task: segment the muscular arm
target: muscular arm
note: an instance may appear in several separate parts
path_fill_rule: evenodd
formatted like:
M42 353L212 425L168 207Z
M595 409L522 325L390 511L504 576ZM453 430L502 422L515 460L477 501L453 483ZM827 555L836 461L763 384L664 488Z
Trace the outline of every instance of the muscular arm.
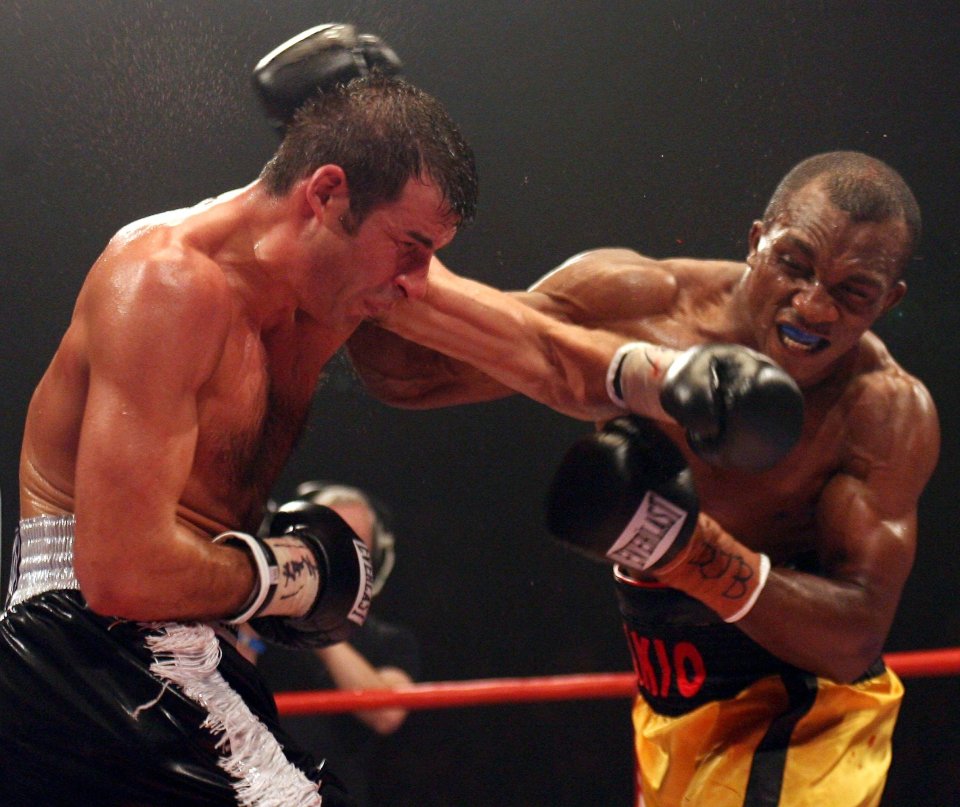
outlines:
M918 499L936 464L939 447L939 430L935 409L927 393L918 382L899 379L885 379L870 389L849 412L852 454L848 467L836 475L824 488L816 511L823 577L775 567L754 608L739 624L752 638L779 657L802 668L840 681L856 679L881 653L915 555Z
M515 390L566 414L585 420L600 420L622 412L608 400L605 385L607 368L614 351L630 338L616 331L626 317L635 320L661 305L674 289L663 272L648 268L654 263L628 250L600 250L574 257L528 293L506 293L453 274L434 258L425 300L402 302L381 323L408 342L386 340L369 329L356 335L350 346L351 354L374 393L406 406L432 406L491 399ZM602 299L590 299L583 293L588 289L602 290ZM629 288L624 286L624 266L630 273ZM621 310L625 303L632 309L628 313Z
M93 282L78 304L79 327L84 328L89 366L89 384L82 425L75 471L76 573L88 605L98 612L137 620L211 618L235 612L254 586L250 564L240 550L213 544L177 520L177 505L191 472L198 435L198 398L222 351L230 314L215 272L186 272L181 264L159 265L151 261L148 265L127 267Z
M494 400L514 394L514 391L468 364L403 338L383 328L370 320L362 324L347 342L347 351L353 366L367 391L382 402L404 409L424 409Z

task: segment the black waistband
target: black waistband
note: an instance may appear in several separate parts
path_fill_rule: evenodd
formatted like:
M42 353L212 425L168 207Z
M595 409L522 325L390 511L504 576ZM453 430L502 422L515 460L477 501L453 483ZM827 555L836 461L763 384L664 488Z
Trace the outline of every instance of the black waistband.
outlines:
M809 674L777 658L751 639L735 625L723 622L713 611L692 597L666 586L642 583L617 575L616 588L619 605L637 678L638 691L656 712L668 715L680 715L708 702L731 698L760 679L771 675L792 676ZM876 676L885 669L879 658L859 680Z

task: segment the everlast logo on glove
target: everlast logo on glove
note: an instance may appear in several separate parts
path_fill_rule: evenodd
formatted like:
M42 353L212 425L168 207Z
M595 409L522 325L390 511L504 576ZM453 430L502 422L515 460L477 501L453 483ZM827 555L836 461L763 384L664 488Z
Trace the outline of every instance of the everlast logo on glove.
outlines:
M606 553L609 558L630 568L639 569L647 569L663 556L683 527L688 515L686 511L672 502L652 491L648 491L641 502L640 506L621 535Z
M349 620L359 626L363 625L367 618L372 598L373 577L372 570L372 560L369 550L362 540L354 539L354 543L360 564L362 578L354 604L348 615Z

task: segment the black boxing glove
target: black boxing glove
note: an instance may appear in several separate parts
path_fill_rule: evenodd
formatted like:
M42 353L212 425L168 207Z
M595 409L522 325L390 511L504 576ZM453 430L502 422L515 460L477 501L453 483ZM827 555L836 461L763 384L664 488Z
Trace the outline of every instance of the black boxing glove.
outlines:
M565 454L549 488L546 509L547 528L556 537L574 549L596 560L623 564L633 569L644 571L667 559L668 551L686 544L696 526L699 506L690 471L681 452L650 420L631 415L614 419L597 431L578 440Z
M612 420L600 430L577 441L565 455L549 489L546 512L548 530L568 546L593 559L613 563L629 571L644 573L705 603L727 622L737 622L751 611L767 581L772 566L768 557L743 545L706 514L700 512L690 472L680 451L652 422L632 415Z
M685 429L688 445L704 460L716 466L751 471L767 470L781 460L792 448L800 437L803 421L803 396L796 382L769 358L749 348L734 344L712 344L697 346L683 352L641 342L626 344L617 352L608 372L608 391L613 401L637 413L657 418L669 416Z
M369 74L375 70L387 75L400 75L403 65L393 50L377 36L370 34L357 34L354 25L333 23L313 27L288 40L262 58L255 67L252 74L254 88L271 125L282 133L290 123L297 109L314 94Z
M369 611L372 589L372 569L369 551L363 542L337 513L329 508L298 500L281 506L270 522L268 539L228 531L216 537L214 541L238 543L249 552L257 572L257 586L238 616L227 621L232 624L248 623L264 639L292 647L321 647L346 640L355 628L363 624Z

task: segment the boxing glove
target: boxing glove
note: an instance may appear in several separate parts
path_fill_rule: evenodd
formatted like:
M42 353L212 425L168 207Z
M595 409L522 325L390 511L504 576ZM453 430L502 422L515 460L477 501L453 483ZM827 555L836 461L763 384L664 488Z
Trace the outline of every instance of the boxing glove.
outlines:
M269 121L274 128L283 133L297 111L311 96L370 73L375 70L387 75L400 75L403 65L393 50L377 36L370 34L357 34L354 25L333 23L313 27L288 40L262 58L255 67L252 74L254 88Z
M616 418L596 432L578 440L566 453L551 483L547 496L546 517L548 530L569 547L593 559L616 564L632 572L641 572L702 601L730 623L743 618L752 608L766 582L770 569L770 558L743 545L700 510L690 471L681 452L651 421L634 416Z
M597 560L622 563L632 569L646 571L659 561L669 559L668 553L673 545L683 546L695 528L699 505L689 469L681 452L651 421L632 415L614 419L599 430L578 440L566 453L550 485L547 501L547 527L552 534L579 552Z
M608 388L614 401L638 413L655 417L662 411L684 428L688 444L697 455L714 466L750 471L761 471L771 468L789 452L800 437L803 423L803 396L796 382L769 358L747 347L733 344L710 344L697 346L681 352L641 342L624 345L614 358L608 378Z
M270 537L261 538L235 532L224 533L214 540L238 543L251 554L259 578L251 596L238 616L227 621L235 625L246 622L264 639L292 647L320 647L346 640L352 631L363 624L368 613L372 594L372 567L368 547L333 509L299 500L280 506L269 525Z

